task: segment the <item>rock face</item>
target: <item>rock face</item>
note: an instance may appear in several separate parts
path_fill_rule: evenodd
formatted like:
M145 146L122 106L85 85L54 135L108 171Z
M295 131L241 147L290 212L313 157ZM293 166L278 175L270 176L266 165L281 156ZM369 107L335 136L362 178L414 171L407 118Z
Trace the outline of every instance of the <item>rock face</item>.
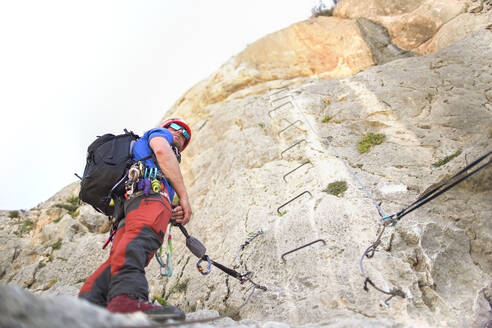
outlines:
M441 26L466 10L466 2L457 0L438 0L397 1L375 0L371 0L363 2L352 0L341 0L335 9L334 15L339 17L350 18L364 17L368 19L373 20L388 28L390 34L393 39L395 44L404 49L409 50L416 48L429 39L438 31Z
M371 0L362 2L354 0L341 0L335 9L334 16L345 18L365 18L376 22L387 28L393 41L398 47L408 50L414 50L418 53L423 54L431 53L443 48L461 39L472 32L492 24L491 2L486 0L463 1L457 0L450 1L446 0L434 1L436 0L399 1Z
M189 117L200 112L202 108L222 101L230 97L239 97L266 92L271 88L277 88L288 84L297 83L297 78L314 76L323 78L350 76L375 64L382 64L398 58L407 57L416 54L427 54L435 52L459 40L473 32L486 27L492 24L492 2L487 0L439 0L396 1L374 0L366 1L342 0L337 4L332 17L319 16L270 34L249 45L245 50L233 57L213 74L193 87L177 101L172 110L178 110Z
M61 296L37 297L30 293L18 287L0 286L0 307L1 311L0 320L0 326L5 328L22 327L55 328L60 328L71 327L78 328L101 327L125 327L146 326L152 324L143 314L125 315L114 315L105 310L84 301L68 296Z
M289 80L294 78L311 76L332 77L350 76L374 64L370 50L361 33L357 23L353 20L330 17L318 17L297 23L283 30L270 34L250 45L242 52L233 57L214 74L191 89L176 103L177 107L186 108L190 111L218 102L239 91L268 81Z
M400 49L398 46L394 45L386 28L372 21L365 18L358 18L357 22L364 38L371 50L372 56L375 64L380 65L389 62L398 58L409 57L415 55L411 52Z
M454 42L477 30L477 29L484 28L492 24L492 2L489 2L483 15L478 15L473 12L473 7L470 12L463 13L443 25L435 35L417 48L414 50L420 54L426 54L431 53L450 45Z
M400 288L407 298L393 297L388 308L378 305L388 297L369 287L369 293L363 290L364 277L358 267L361 254L377 237L379 216L376 208L343 165L345 161L387 213L393 213L408 205L431 186L438 184L491 148L492 107L488 96L491 82L492 32L483 30L433 55L400 59L384 65L370 68L350 78L332 79L307 79L294 86L206 107L194 118L203 120L195 128L194 140L187 152L190 159L185 161L185 170L195 212L188 230L208 246L208 254L220 262L231 266L235 264L236 252L249 233L262 229L266 232L256 238L240 255L246 270L255 271L254 280L269 287L267 292L257 292L255 301L241 311L241 317L280 321L295 325L322 321L333 316L348 318L379 318L380 324L427 327L479 327L489 315L490 305L484 293L491 280L492 204L492 172L490 167L432 202L409 215L383 235L382 245L374 257L364 262L370 279L382 289ZM181 294L172 294L168 300L190 309L211 308L223 311L240 305L247 287L217 271L201 280L193 265L195 260L187 251L176 248L178 271L162 291L166 295L174 284L187 282L187 290ZM357 144L367 133L380 133L386 136L385 142L362 154L357 151ZM349 188L340 198L325 192L329 183L345 180ZM320 238L326 241L287 255L285 264L280 258L283 253ZM440 166L437 162L452 154L460 155ZM281 205L302 194L299 198L278 210Z
M438 37L455 18L473 14L479 20L488 21L488 2L474 12L476 2L435 2L437 33L431 42L417 44L426 38L406 35L386 20L425 16L422 11L429 1L405 2L368 1L365 9L342 0L334 14L361 17L355 10L365 10L365 18L318 17L295 25L259 40L184 95L168 115L181 116L192 123L193 141L184 154L182 167L195 214L187 230L204 243L211 258L243 273L253 271L252 280L267 287L267 291L257 290L235 318L208 323L216 327L246 326L313 327L481 327L492 324L492 169L490 165L446 193L403 218L398 224L386 228L375 256L363 261L365 275L359 268L361 256L381 230L378 206L387 214L395 213L492 148L492 30L484 28L434 53L420 57L405 50L404 41L422 53L433 52L454 39L438 44ZM88 206L77 203L78 186L74 183L31 211L0 212L0 283L20 286L36 294L76 295L84 280L109 254L102 248L110 224ZM188 318L198 318L239 308L250 294L249 283L242 284L214 268L209 276L201 276L195 268L196 258L186 249L183 235L174 229L174 275L161 279L157 263L152 261L147 272L151 297L160 296L191 314ZM24 300L37 297L9 287L0 287L0 320L18 319L7 299ZM366 292L363 288L366 275L381 290L399 289L403 294L390 299L369 285ZM282 257L286 252L320 239L322 240ZM369 135L380 139L374 146L365 141ZM358 145L364 141L368 151L358 151ZM36 312L40 317L51 315L45 310ZM64 302L79 307L73 298ZM38 301L54 305L59 301ZM253 240L251 234L262 230Z

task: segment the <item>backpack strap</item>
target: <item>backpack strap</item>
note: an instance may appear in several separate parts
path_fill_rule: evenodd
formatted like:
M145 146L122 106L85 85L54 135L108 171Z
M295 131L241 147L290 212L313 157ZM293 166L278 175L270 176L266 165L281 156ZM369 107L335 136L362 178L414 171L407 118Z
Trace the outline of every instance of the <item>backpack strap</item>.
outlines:
M137 160L135 160L135 162L142 161L144 161L148 159L154 158L153 153L149 155L144 157Z

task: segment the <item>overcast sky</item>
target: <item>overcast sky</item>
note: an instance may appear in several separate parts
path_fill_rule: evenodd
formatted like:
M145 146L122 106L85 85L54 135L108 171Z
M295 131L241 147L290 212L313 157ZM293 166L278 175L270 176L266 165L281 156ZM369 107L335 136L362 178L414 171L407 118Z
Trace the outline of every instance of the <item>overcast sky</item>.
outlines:
M82 175L87 147L96 136L107 132L120 133L125 127L139 134L156 125L163 115L184 92L212 73L230 58L261 37L308 18L316 1L308 0L188 1L164 0L126 1L13 0L0 2L0 91L1 123L0 210L29 209L46 200L69 183L76 181L74 171Z

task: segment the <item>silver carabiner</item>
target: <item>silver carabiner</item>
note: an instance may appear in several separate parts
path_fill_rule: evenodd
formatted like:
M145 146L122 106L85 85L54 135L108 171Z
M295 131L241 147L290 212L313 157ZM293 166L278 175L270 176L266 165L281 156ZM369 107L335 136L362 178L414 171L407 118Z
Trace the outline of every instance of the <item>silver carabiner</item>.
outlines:
M208 275L211 271L211 261L208 255L204 255L197 263L196 266L199 272L203 275ZM205 270L201 265L201 264L203 261L207 261L207 267Z

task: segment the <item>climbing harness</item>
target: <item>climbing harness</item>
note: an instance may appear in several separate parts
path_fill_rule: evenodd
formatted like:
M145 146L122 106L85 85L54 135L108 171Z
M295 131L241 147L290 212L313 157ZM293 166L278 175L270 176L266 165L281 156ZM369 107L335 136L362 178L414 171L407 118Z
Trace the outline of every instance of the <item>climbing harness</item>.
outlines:
M160 266L160 276L168 277L172 276L173 271L172 264L172 255L173 251L172 244L172 235L171 230L172 224L169 224L164 237L164 243L166 243L166 260L165 264L162 258L163 249L162 244L158 252L156 252L155 257ZM167 239L167 244L166 242Z
M128 173L119 181L123 182L126 178L125 187L125 192L124 197L126 200L143 195L148 196L151 194L159 194L167 199L171 203L170 199L163 182L162 181L166 178L158 168L151 168L144 165L142 161L152 157L148 156L143 159L136 162L128 169ZM109 237L103 245L103 249L105 249L109 243L113 241L115 235L120 221L118 220L114 220ZM111 199L112 206L114 206L114 200ZM159 258L158 262L163 259Z
M142 191L145 196L147 196L152 193L156 194L158 193L165 194L165 187L162 181L165 180L165 177L159 169L155 167L151 168L144 165L141 161L136 161L130 168L128 172L128 178L125 185L126 192L125 195L125 199L131 198L138 191Z
M454 175L437 186L426 192L414 202L408 206L396 213L391 215L386 215L382 217L382 228L375 242L370 245L363 253L360 259L359 264L361 272L365 277L364 286L364 290L368 291L368 284L372 285L377 290L385 294L390 295L390 297L384 301L385 306L389 304L387 302L393 297L398 296L404 298L406 297L404 292L399 288L393 288L389 291L385 291L375 285L366 272L363 265L363 261L365 257L369 258L373 257L376 250L381 242L381 238L387 226L395 226L398 221L404 216L422 206L455 186L467 178L478 172L492 163L491 159L467 174L466 172L474 167L491 155L492 151L489 152L481 156L466 166Z

